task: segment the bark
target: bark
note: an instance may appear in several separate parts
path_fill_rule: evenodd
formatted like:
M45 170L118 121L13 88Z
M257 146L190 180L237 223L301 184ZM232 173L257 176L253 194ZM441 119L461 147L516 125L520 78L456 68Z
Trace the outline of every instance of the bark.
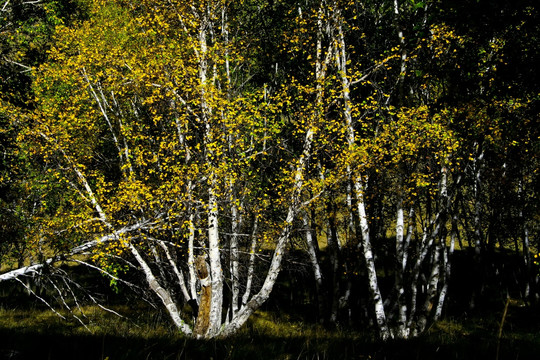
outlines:
M411 269L410 282L411 297L409 309L409 316L407 326L409 329L413 327L415 319L417 315L417 300L420 274L421 272L421 267L426 256L431 248L433 243L434 235L429 233L427 226L425 226L420 244L418 250L418 256L415 263L413 268Z
M434 319L435 321L439 319L441 315L447 292L451 273L451 260L454 250L456 236L458 235L457 218L457 214L452 214L451 225L450 246L446 248L446 227L444 227L444 235L441 240L441 250L443 258L442 257L441 269L443 270L442 279L442 286L439 294L439 298L435 310ZM441 207L445 207L442 210L446 216L443 219L443 225L446 221L446 218L452 207L450 203L451 199L448 195L447 182L447 169L444 165L441 172L442 177L441 180ZM460 181L460 176L455 185L457 191Z
M223 289L223 278L220 255L220 245L218 227L218 211L217 194L214 193L214 189L211 189L209 201L208 228L208 239L211 280L212 284L211 289L212 294L211 297L210 324L207 336L211 337L217 335L220 329L222 321Z
M427 290L426 296L422 306L421 310L418 315L418 320L417 320L413 330L413 336L415 337L422 333L425 330L429 314L433 307L433 301L436 296L437 292L437 288L440 280L440 263L439 261L441 252L444 245L439 242L435 247L432 257L431 270L430 275L428 279Z
M408 338L409 334L409 330L406 326L407 318L407 308L403 281L403 277L405 272L406 256L405 257L406 250L404 240L404 226L403 203L402 197L400 194L399 197L397 206L396 225L396 255L397 265L395 271L395 290L397 293L396 306L398 307L397 328L396 336L400 338Z
M239 306L239 298L240 294L239 281L239 267L238 232L238 228L241 220L239 217L237 208L235 204L233 204L231 209L232 223L231 229L232 231L230 243L230 257L231 287L232 293L231 298L232 304L231 308L232 316L234 316L238 310Z
M195 326L193 331L193 335L198 338L202 338L205 337L210 326L210 321L212 290L212 284L206 261L206 257L203 255L199 255L196 260L196 269L201 285L201 292L199 309Z
M191 178L189 178L185 187L186 197L188 201L187 212L189 214L187 228L188 226L188 248L187 252L188 282L187 287L189 290L189 296L185 298L189 300L189 301L198 303L197 288L196 290L197 279L195 271L195 258L194 253L195 231L195 216L193 208L193 182ZM180 147L185 151L185 164L189 165L191 161L191 151L186 142L185 130L177 117L175 120ZM189 108L190 113L194 113Z
M419 311L411 306L411 323L415 321L412 327L412 335L416 337L422 333L426 327L428 319L433 309L434 301L438 294L438 290L444 286L445 282L445 255L447 250L446 245L446 222L450 199L448 195L447 176L447 170L444 165L441 170L441 180L439 186L439 194L435 218L431 221L429 226L425 227L425 231L430 239L425 251L421 251L415 269L415 277L420 271L420 267L428 253L430 253L431 267L427 280L425 297L422 305ZM441 262L441 255L444 260ZM416 317L416 322L413 318Z
M357 193L357 204L362 234L362 239L361 244L368 277L368 282L371 296L371 300L373 304L380 337L385 341L393 336L388 326L384 305L377 278L375 262L373 255L369 234L369 230L363 197L363 191L360 177L355 180L355 189Z
M319 262L317 254L317 248L313 234L314 230L312 228L309 223L309 219L306 213L304 213L303 220L304 228L306 232L306 240L307 244L308 254L313 272L315 283L315 287L317 298L318 303L319 321L322 323L324 320L324 305L323 280L322 273Z
M362 235L361 245L366 267L370 292L380 336L385 340L392 337L391 331L388 326L383 301L378 283L375 263L373 255L369 233L369 228L363 195L363 188L362 179L359 175L353 178L353 184L356 195L358 216ZM338 33L337 39L339 46L339 51L336 57L337 64L342 86L343 108L343 114L346 122L347 130L347 138L350 151L354 151L355 141L355 132L351 113L350 84L347 74L347 61L345 40L341 24L342 19L338 19L337 31ZM349 164L347 171L349 174L352 172Z
M192 331L191 327L184 322L180 316L180 313L169 291L161 286L150 268L135 246L131 242L128 246L132 254L137 261L146 277L146 279L150 288L160 299L167 310L176 327L184 334L191 335Z
M108 105L107 101L102 91L101 87L98 83L98 89L100 93L100 97L97 93L89 79L85 69L83 67L82 72L83 76L88 85L88 87L92 96L96 102L101 113L108 126L109 130L111 134L121 162L121 170L125 169L129 170L129 174L133 174L133 168L130 159L129 153L129 149L127 143L124 138L123 144L121 144L115 131L112 123L108 115L107 109ZM114 93L112 93L113 100L118 106L114 97ZM120 129L122 129L122 124L119 120ZM120 107L117 106L118 111L120 111ZM125 177L126 176L125 171L123 171ZM119 119L121 114L119 113Z
M257 240L258 220L257 216L255 216L251 238L250 254L247 274L245 291L242 297L242 306L245 306L250 298L254 274L255 261L255 257L257 246Z
M474 179L474 247L475 253L474 286L472 295L468 306L472 309L476 306L476 299L483 291L484 282L483 278L482 259L482 251L484 247L484 237L482 229L481 213L483 208L482 193L482 169L484 153L481 144L476 144L478 154L475 158L473 163Z
M195 236L194 219L195 215L192 213L190 213L188 227L189 225L188 246L188 263L187 261L189 276L189 282L190 298L193 302L194 299L198 304L199 298L197 295L197 290L196 286L197 282L195 266L195 259L194 255L195 251L194 246Z
M175 274L177 279L183 295L186 301L190 301L191 297L186 286L184 276L182 272L178 267L177 263L173 258L166 244L162 240L157 242L164 252L169 263Z
M447 250L443 254L443 261L445 273L444 276L444 280L442 288L440 291L439 298L435 312L434 317L435 322L440 319L442 314L443 306L445 302L448 290L451 273L451 261L455 246L455 240L458 235L457 220L457 215L454 214L452 218L452 227L450 245Z
M286 251L286 246L290 236L293 222L302 205L300 198L304 183L304 175L306 170L307 162L311 154L311 150L314 134L314 130L310 127L306 132L304 140L303 152L298 161L295 172L291 203L288 208L287 215L283 229L276 245L267 275L259 292L252 297L238 312L234 318L226 325L220 333L221 336L227 336L236 332L247 320L268 298L276 281L281 268L282 260Z

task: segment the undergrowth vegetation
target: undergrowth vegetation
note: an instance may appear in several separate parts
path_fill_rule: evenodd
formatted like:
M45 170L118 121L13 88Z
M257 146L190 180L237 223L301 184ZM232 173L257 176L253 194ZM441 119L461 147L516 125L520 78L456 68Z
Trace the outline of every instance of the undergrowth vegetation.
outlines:
M372 331L345 327L327 328L320 325L303 321L297 317L269 310L259 310L237 335L229 338L204 341L189 339L181 335L166 320L165 314L144 304L135 303L130 306L115 306L113 310L127 317L121 317L92 306L82 308L83 312L72 313L84 321L84 325L68 313L59 313L67 318L62 319L50 310L34 305L23 304L19 306L0 308L0 359L233 359L473 359L496 359L498 353L498 359L536 359L540 343L540 313L529 308L515 307L510 309L503 325L502 338L498 339L498 335L503 309L479 312L470 317L466 315L437 322L421 337L415 340L382 342L376 339Z

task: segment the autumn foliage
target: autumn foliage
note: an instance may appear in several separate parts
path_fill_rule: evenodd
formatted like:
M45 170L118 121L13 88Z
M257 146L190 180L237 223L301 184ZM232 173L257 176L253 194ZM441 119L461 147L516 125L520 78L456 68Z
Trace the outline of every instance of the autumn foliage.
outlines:
M434 2L406 2L209 0L181 1L80 0L69 4L77 11L70 15L53 0L24 5L40 11L36 18L45 30L34 35L23 21L16 30L3 21L1 30L12 35L2 45L4 57L0 79L11 79L17 69L31 74L18 83L6 83L1 100L2 144L11 157L2 164L2 184L12 196L2 199L2 214L15 214L22 224L0 255L7 261L20 260L0 275L2 280L12 280L29 273L40 273L63 261L89 267L108 278L114 289L134 289L165 308L178 331L201 339L233 334L269 298L290 248L304 253L315 284L305 291L315 294L320 321L335 323L348 316L350 322L371 323L382 339L415 337L442 316L447 301L455 247L468 248L475 254L471 306L481 295L485 254L513 247L523 260L524 275L514 287L531 302L538 297L537 274L531 266L538 230L538 106L536 80L523 73L513 74L512 63L520 61L513 41L540 36L532 24L539 15L533 6L510 8L506 26L477 34L455 21L459 11ZM347 311L367 306L367 312ZM42 58L31 57L37 47ZM15 17L16 6L6 12ZM528 47L531 58L538 51Z

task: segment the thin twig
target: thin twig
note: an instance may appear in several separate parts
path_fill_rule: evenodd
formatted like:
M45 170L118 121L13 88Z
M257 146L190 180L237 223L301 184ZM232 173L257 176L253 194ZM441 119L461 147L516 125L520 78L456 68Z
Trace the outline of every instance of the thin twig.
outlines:
M56 311L46 300L39 296L27 285L23 282L17 277L14 279L19 282L21 284L34 296L43 302L51 311L64 320L66 320L66 318Z

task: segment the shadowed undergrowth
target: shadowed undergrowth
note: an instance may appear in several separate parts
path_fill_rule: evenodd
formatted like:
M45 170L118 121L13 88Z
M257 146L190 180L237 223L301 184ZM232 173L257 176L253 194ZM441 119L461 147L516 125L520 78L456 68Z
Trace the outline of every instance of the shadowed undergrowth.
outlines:
M286 315L259 311L235 337L220 340L202 341L187 339L176 333L159 311L126 306L114 308L121 313L134 315L128 319L104 312L96 307L84 307L85 319L82 314L75 314L84 321L86 327L73 317L63 320L49 310L21 308L0 309L0 359L167 359L383 359L496 359L499 312L468 319L445 320L436 324L421 338L408 341L394 341L383 343L374 339L370 331L339 329L327 329L321 326L297 321ZM540 348L540 318L529 309L516 309L507 316L500 347L499 359L537 359Z

